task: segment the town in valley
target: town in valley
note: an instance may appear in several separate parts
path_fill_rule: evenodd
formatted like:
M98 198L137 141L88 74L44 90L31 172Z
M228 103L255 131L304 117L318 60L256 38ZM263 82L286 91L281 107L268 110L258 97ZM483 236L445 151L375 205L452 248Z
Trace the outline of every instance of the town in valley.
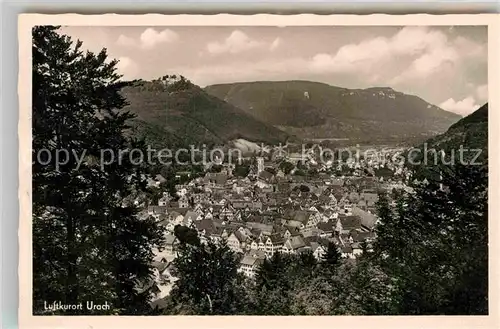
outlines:
M322 260L330 243L334 244L343 258L353 261L364 252L371 252L377 225L376 205L380 193L401 190L412 191L411 184L420 183L412 178L404 164L393 160L406 149L402 147L372 147L372 157L365 158L355 157L322 163L316 151L318 145L310 145L304 153L295 152L288 154L279 148L274 152L265 147L252 155L238 160L248 164L242 171L238 164L215 162L206 164L201 172L185 170L175 172L175 194L166 190L167 179L160 174L154 175L148 180L148 187L158 195L156 203L144 193L128 200L142 209L138 216L142 219L152 217L166 230L164 244L154 250L154 277L148 282L140 282L138 289L152 289L156 292L152 305L161 305L162 298L166 297L176 280L174 262L179 242L173 232L177 225L195 229L201 241L225 241L239 260L239 271L250 279L254 278L260 265L276 253L295 254L311 252L318 261Z

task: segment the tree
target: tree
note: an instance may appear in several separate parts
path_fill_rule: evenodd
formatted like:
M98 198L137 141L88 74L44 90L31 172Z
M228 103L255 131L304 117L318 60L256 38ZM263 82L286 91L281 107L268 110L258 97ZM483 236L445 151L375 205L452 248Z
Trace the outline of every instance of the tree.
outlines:
M144 189L146 185L143 178L144 164L135 165L137 158L124 151L121 163L105 160L108 165L103 165L102 154L118 156L118 150L144 149L144 142L125 137L124 131L129 128L127 124L133 115L121 110L127 103L118 91L127 83L121 82L116 70L117 60L108 61L105 48L98 54L81 51L81 41L75 43L68 37L58 33L58 27L38 26L33 28L32 100L33 124L33 250L33 310L35 314L44 312L44 301L60 301L64 304L77 304L91 299L96 304L107 302L114 308L107 313L144 314L148 312L149 291L138 293L135 288L137 282L148 279L151 274L152 247L161 243L162 231L151 219L140 221L136 215L138 209L131 205L123 206L123 200L132 193Z
M297 187L300 192L304 192L305 193L310 192L310 190L309 186L305 185L301 185Z
M214 173L219 173L221 172L223 167L221 166L223 165L213 164L210 169L209 172Z
M288 175L295 167L295 165L294 164L287 161L282 161L279 166L279 167L283 172L284 174Z
M197 231L194 229L189 228L185 226L180 225L176 225L174 228L174 234L181 244L186 245L200 246L201 242L199 238Z
M241 164L236 164L235 166L234 175L238 177L247 177L250 172L250 165L248 164L243 163Z
M189 229L182 231L178 229L177 236L191 237L181 240L177 258L173 261L178 278L168 298L168 305L165 314L181 314L202 315L215 314L220 315L241 314L246 311L247 295L244 291L243 276L237 272L238 260L224 241L220 243L209 240L206 244L201 244L199 240L193 239Z
M377 229L378 238L375 247L382 270L395 281L395 291L392 299L396 305L395 310L398 314L487 314L488 307L487 204L487 166L473 166L455 165L451 167L437 166L427 169L443 173L441 180L429 179L429 184L415 188L415 193L398 195L393 205L384 197L379 202L379 214L382 223Z
M266 167L264 170L272 174L272 175L276 175L277 174L276 169L275 169L271 167Z
M278 252L273 255L270 259L265 259L257 271L255 288L256 300L256 314L267 315L292 315L291 306L293 293L291 292L293 277L289 271L292 260L291 256L285 255Z
M326 253L323 256L323 262L329 266L335 266L339 264L341 259L341 255L339 251L337 246L332 242L329 242L328 244Z

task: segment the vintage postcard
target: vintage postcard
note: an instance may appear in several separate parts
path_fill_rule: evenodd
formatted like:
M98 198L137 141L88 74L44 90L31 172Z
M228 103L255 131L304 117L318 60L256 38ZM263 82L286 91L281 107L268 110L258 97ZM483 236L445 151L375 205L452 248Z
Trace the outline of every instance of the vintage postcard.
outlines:
M48 15L26 14L19 16L20 186L20 326L55 328L276 327L338 326L343 328L374 327L498 328L498 223L493 217L498 211L498 184L499 107L499 15L372 15L368 16L264 15Z

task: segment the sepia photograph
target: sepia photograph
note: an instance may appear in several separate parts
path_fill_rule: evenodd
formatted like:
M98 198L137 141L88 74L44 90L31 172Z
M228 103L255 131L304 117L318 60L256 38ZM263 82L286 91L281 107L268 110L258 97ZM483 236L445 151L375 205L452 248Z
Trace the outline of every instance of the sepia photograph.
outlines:
M36 316L259 316L488 316L492 310L489 306L488 143L488 95L493 93L488 77L489 25L469 24L402 24L314 25L274 24L194 25L116 24L80 24L62 23L30 25L28 92L29 161L30 217L24 219L32 235L28 245L31 315Z

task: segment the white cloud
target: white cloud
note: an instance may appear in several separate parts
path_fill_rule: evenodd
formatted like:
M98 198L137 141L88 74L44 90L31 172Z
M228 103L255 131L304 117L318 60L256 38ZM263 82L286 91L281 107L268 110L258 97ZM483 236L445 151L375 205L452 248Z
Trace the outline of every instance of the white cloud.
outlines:
M447 41L447 37L442 31L433 30L428 27L422 26L418 27L406 27L402 29L391 38L390 43L395 54L412 55L417 55L429 50L431 50L442 47Z
M270 46L270 50L273 51L277 49L280 45L282 42L281 38L277 37L271 44Z
M139 67L131 58L127 57L120 57L119 59L118 57L117 69L118 73L123 75L124 79L132 79L136 78L139 71Z
M470 96L456 102L453 98L451 98L445 101L439 105L444 110L455 113L460 115L465 116L475 111L480 105L476 104L476 100L471 96Z
M120 35L118 38L116 43L119 45L124 46L131 47L129 46L134 46L136 43L134 39L124 35Z
M457 62L460 57L456 50L450 47L442 46L444 47L437 47L415 59L405 71L391 81L396 84L406 80L423 79L430 76L435 73L444 69L448 65L453 66L455 62Z
M141 34L140 38L141 44L143 48L152 48L156 45L162 43L167 43L174 42L178 40L178 34L171 30L167 29L163 30L164 31L158 32L152 28L148 28Z
M487 56L486 47L480 44L478 44L471 40L460 36L453 41L453 44L459 51L463 56L464 57L478 57L483 56L486 60Z
M235 30L222 42L211 42L207 44L207 48L208 52L215 55L225 53L230 53L234 54L260 47L263 45L262 43L251 39L246 34L239 30Z
M478 98L478 100L483 101L487 101L488 99L488 86L486 85L481 85L476 88L476 94Z
M430 47L419 57L415 59L407 69L392 81L397 84L402 81L412 79L424 79L435 73L440 72L448 66L456 66L461 65L461 61L473 57L480 57L485 55L485 47L463 37L458 37L453 40L449 40L443 33L440 38L434 38L434 42L429 42Z
M332 55L325 53L319 53L312 58L310 65L313 70L321 71L342 72L369 71L379 62L390 57L390 45L387 39L382 37L380 37L364 41L358 44L349 44L341 47L336 54Z
M389 68L384 74L388 82L394 85L405 81L426 78L450 66L456 65L460 60L466 57L484 55L483 47L468 39L461 37L451 40L442 31L434 30L428 27L417 27L411 26L402 29L391 37L377 37L365 40L355 44L348 44L340 47L335 54L322 53L316 54L310 61L309 68L316 72L346 73L359 74L380 75L383 68ZM409 62L405 69L401 71L391 68L393 63L401 63L405 61Z
M217 41L211 42L207 44L206 48L208 52L213 55L217 55L226 53L235 54L240 53L251 50L268 48L271 51L273 51L279 47L282 42L281 38L276 38L270 43L255 40L251 38L243 32L239 30L234 30L228 37L221 42Z
M307 63L304 59L296 58L280 60L267 59L253 62L244 61L240 61L229 64L224 64L200 66L196 67L188 66L169 68L169 72L181 74L190 78L191 81L202 86L217 83L226 83L246 81L271 80L281 80L294 79L301 76L305 73L304 69Z
M430 30L426 27L405 27L391 37L380 37L364 40L356 44L348 44L343 46L334 54L318 54L314 56L311 63L311 68L319 70L328 70L332 72L353 72L361 70L366 71L379 70L381 64L386 64L393 60L399 59L403 56L413 56L421 54L439 47L446 42L446 36L442 32ZM425 57L416 65L425 66L429 66Z
M138 41L134 39L125 35L120 35L116 42L119 45L129 47L136 46L140 47L144 49L152 49L157 45L163 43L169 43L177 41L179 38L178 34L172 30L166 29L160 32L159 32L152 28L147 28L140 36Z

